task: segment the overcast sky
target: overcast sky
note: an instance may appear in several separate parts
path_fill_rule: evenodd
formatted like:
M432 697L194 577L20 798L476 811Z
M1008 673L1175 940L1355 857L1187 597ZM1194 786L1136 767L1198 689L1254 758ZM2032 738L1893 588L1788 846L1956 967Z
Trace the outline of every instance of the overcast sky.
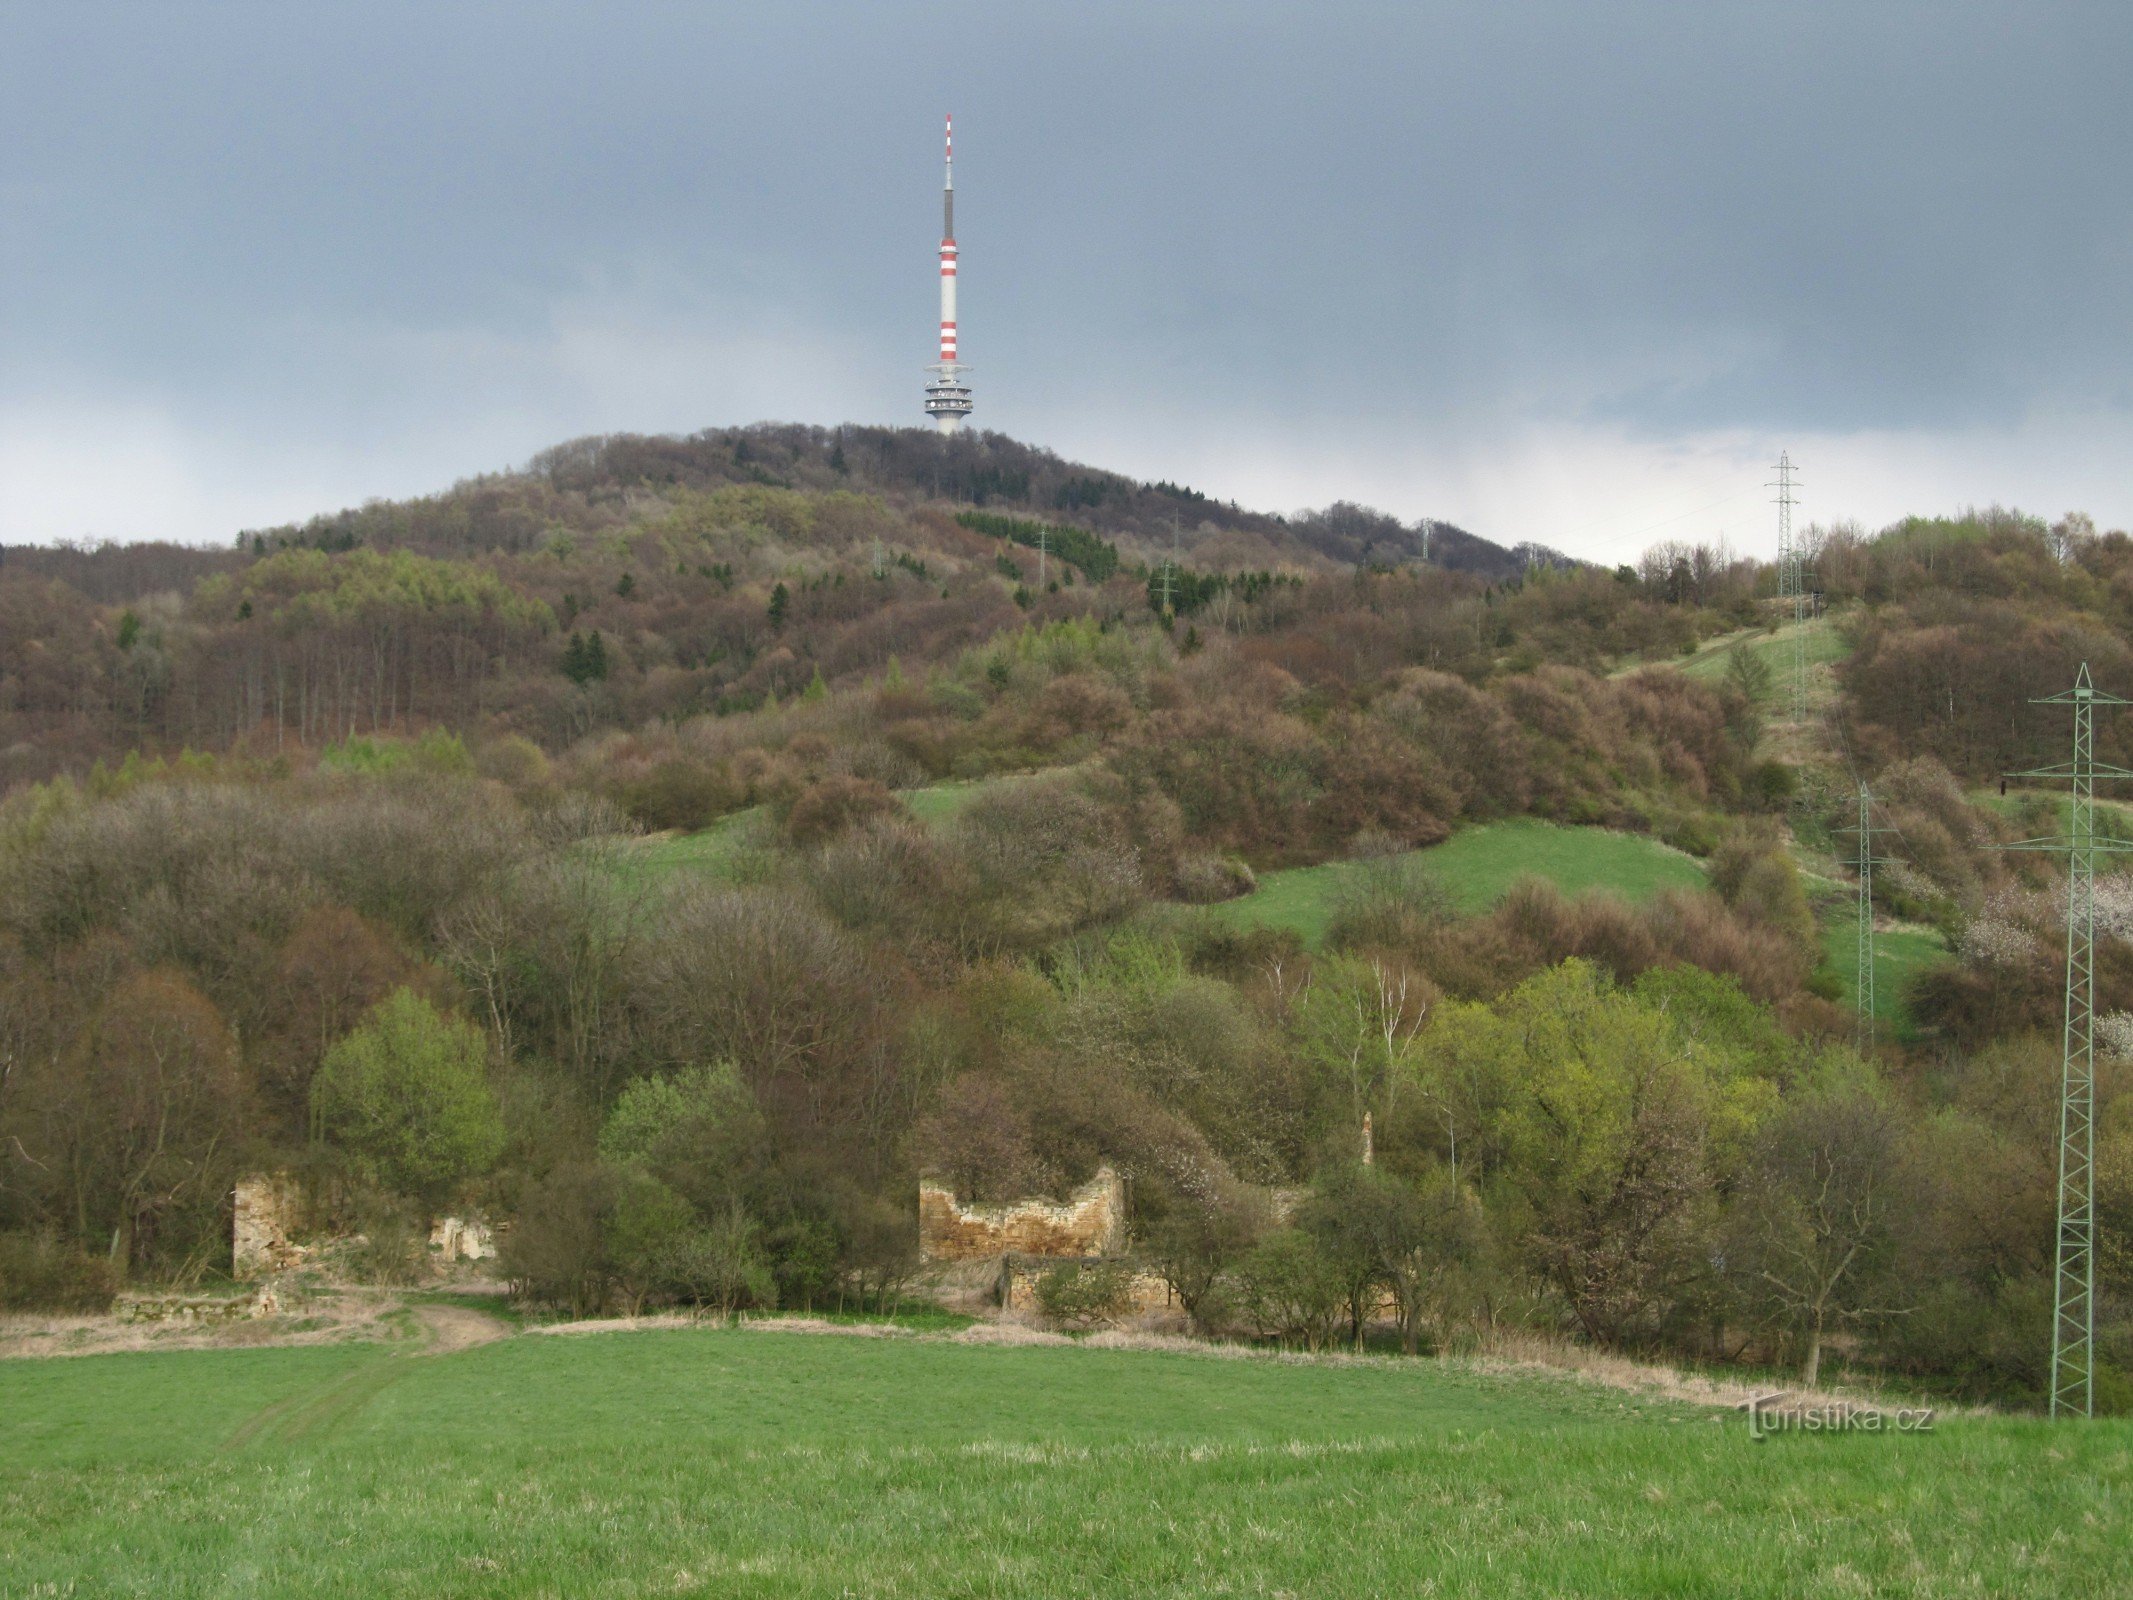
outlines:
M2133 9L2125 4L1814 5L1061 3L505 4L0 2L0 542L164 536L199 542L375 497L426 492L585 432L679 431L761 420L914 423L934 338L940 113L956 113L962 332L981 424L1095 463L1280 511L1346 497L1612 561L1670 536L1772 544L1766 465L1785 447L1801 462L1806 517L1869 522L1993 501L2133 525Z

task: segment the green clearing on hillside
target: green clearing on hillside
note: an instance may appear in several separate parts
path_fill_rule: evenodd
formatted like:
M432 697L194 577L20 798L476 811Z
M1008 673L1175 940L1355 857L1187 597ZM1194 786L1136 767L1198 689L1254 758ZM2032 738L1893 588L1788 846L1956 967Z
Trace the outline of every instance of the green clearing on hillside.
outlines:
M1787 685L1786 673L1791 669L1794 627L1789 622L1775 629L1756 629L1721 635L1678 663L1680 671L1703 681L1721 680L1728 669L1730 652L1738 644L1770 667L1773 678L1773 704ZM1833 616L1823 616L1804 623L1807 665L1812 669L1823 668L1845 658L1851 651Z
M915 819L931 824L935 824L951 819L988 791L1025 782L1028 775L1012 775L978 780L945 782L920 788L898 791L898 796Z
M618 858L618 874L632 886L657 882L677 874L701 873L727 877L769 819L765 808L757 805L729 815L694 833L666 833L631 842ZM937 825L955 816L991 787L1023 781L1019 776L981 780L949 782L897 792L914 819Z
M708 827L693 833L667 833L630 841L614 856L616 875L632 889L651 885L676 875L700 873L718 876L730 875L735 862L749 846L755 830L766 820L763 807L752 807L723 818Z
M1953 959L1939 934L1920 930L1885 930L1875 934L1875 1017L1877 1022L1895 1027L1900 1037L1909 1037L1913 1023L1903 1002L1903 991L1918 972ZM1857 944L1856 917L1831 911L1820 938L1822 956L1841 985L1840 1003L1849 1008L1856 1006L1857 980Z
M1303 1595L1852 1597L1867 1594L2107 1595L2121 1580L2133 1423L1952 1418L1925 1434L1792 1435L1754 1443L1740 1418L1547 1376L1494 1374L1432 1360L1336 1364L712 1330L507 1339L440 1357L354 1347L126 1355L0 1364L0 1593L330 1596L818 1596Z
M2053 803L2057 820L2049 826L2062 833L2072 829L2072 799L2064 790L2022 787L2002 796L1993 789L1975 789L1967 795L1972 804L2008 817L2016 816L2022 807L2044 800ZM2094 828L2099 837L2133 843L2133 801L2099 793L2094 798ZM2113 854L2098 861L2098 871L2124 871L2133 869L2124 854Z
M1639 902L1670 888L1693 889L1704 883L1703 871L1691 857L1647 837L1593 828L1560 826L1529 818L1465 828L1440 845L1409 854L1436 872L1462 912L1485 911L1522 877L1541 877L1568 894L1605 889ZM1354 863L1340 862L1263 873L1253 894L1208 908L1211 915L1239 926L1293 928L1312 949L1322 943L1344 882L1361 869Z

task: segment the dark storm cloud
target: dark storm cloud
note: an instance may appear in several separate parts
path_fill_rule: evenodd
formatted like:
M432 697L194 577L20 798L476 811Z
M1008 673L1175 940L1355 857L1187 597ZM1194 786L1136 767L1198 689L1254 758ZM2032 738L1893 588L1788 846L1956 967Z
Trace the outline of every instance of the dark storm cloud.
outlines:
M2118 5L1740 7L1211 5L904 5L14 6L0 78L0 408L18 431L48 417L155 416L174 463L220 439L247 462L335 457L317 492L341 488L361 451L377 492L403 492L583 430L692 427L781 414L911 421L929 330L938 112L958 113L966 337L985 423L1057 443L1090 417L1194 415L1248 434L1307 413L1329 426L1596 427L1645 438L1791 428L1830 434L2012 427L2039 410L2122 413L2133 406L2133 111L2133 11ZM0 538L78 532L33 526L26 447L10 455Z

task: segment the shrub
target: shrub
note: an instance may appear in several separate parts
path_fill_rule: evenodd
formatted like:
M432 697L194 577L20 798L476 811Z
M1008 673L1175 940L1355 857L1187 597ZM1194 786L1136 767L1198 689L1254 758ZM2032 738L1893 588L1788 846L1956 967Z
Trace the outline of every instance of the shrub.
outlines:
M671 1291L674 1260L694 1226L694 1214L687 1201L657 1179L639 1170L614 1174L615 1193L602 1221L606 1251L629 1315L636 1315L649 1297Z
M427 1237L418 1220L397 1197L372 1190L359 1194L353 1207L357 1233L346 1262L352 1275L362 1283L380 1285L405 1285L417 1282L423 1270Z
M117 1270L107 1258L89 1255L44 1233L0 1233L0 1310L57 1313L101 1313L109 1310L118 1288Z
M487 1043L478 1027L439 1014L426 1000L402 988L374 1007L363 1024L328 1050L311 1089L316 1129L357 1157L380 1181L400 1193L436 1203L464 1180L486 1170L502 1150L505 1134L496 1101L486 1081Z
M1724 902L1746 920L1770 930L1805 949L1814 942L1815 922L1796 868L1775 834L1760 827L1739 829L1711 856L1710 884Z
M642 777L621 786L615 798L631 817L651 829L698 830L740 806L746 798L741 788L726 771L679 759L662 760Z
M1051 1321L1083 1328L1118 1318L1131 1308L1131 1281L1129 1271L1120 1263L1067 1261L1044 1272L1034 1290L1039 1307Z
M1751 771L1749 788L1753 799L1766 810L1781 810L1795 798L1799 790L1798 774L1793 766L1779 760L1768 760L1756 764Z
M795 844L806 846L831 840L859 825L906 815L902 802L876 780L832 774L811 785L796 797L786 818L786 833Z
M560 1166L528 1195L515 1225L505 1237L499 1251L499 1264L517 1298L566 1310L574 1316L591 1316L605 1307L615 1280L615 1265L609 1252L606 1224L616 1196L612 1173L595 1165Z
M1240 1259L1234 1276L1237 1310L1258 1335L1314 1351L1328 1343L1348 1299L1342 1275L1311 1236L1293 1227L1270 1234Z
M779 1303L811 1312L817 1299L827 1297L837 1286L842 1266L837 1235L829 1223L807 1217L789 1222L765 1236Z
M729 1062L687 1070L675 1075L653 1075L633 1081L623 1091L599 1135L601 1156L613 1166L642 1169L703 1210L714 1209L744 1183L758 1161L767 1133L755 1098Z
M1398 949L1415 946L1453 918L1452 896L1435 870L1413 854L1396 853L1368 840L1364 845L1368 852L1336 890L1327 939L1337 948L1380 946Z
M668 1280L677 1297L730 1318L737 1309L752 1306L772 1309L777 1303L776 1283L760 1246L759 1229L736 1201L715 1214L707 1224L693 1229L674 1243L667 1258Z
M1250 867L1239 858L1208 853L1188 855L1179 861L1174 876L1175 891L1180 899L1191 904L1208 904L1232 899L1252 892L1256 887L1256 879Z
M1268 1229L1271 1211L1263 1193L1235 1183L1214 1183L1190 1191L1151 1182L1136 1196L1146 1220L1141 1250L1153 1271L1162 1277L1202 1333L1213 1331L1224 1309L1219 1291L1223 1275L1235 1260L1250 1249Z

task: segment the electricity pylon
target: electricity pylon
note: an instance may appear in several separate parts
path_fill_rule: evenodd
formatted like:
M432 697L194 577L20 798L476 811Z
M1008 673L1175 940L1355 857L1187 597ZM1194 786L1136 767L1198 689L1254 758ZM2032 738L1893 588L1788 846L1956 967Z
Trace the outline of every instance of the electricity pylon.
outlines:
M2016 842L2006 848L2067 853L2068 860L2067 961L2060 1121L2053 1335L2050 1374L2050 1415L2093 1416L2095 1269L2094 1131L2094 867L2097 854L2133 852L2133 842L2096 836L2093 793L2095 779L2133 779L2133 771L2093 761L2093 711L2096 706L2125 706L2133 702L2095 691L2085 661L2073 689L2032 703L2074 707L2073 761L2008 776L2070 781L2071 807L2067 834Z
M1808 595L1801 550L1792 533L1791 514L1795 503L1793 469L1788 452L1781 452L1775 481L1769 485L1777 490L1778 532L1779 601L1791 600L1794 624L1791 651L1793 716L1796 722L1805 722L1807 714L1805 624L1807 619Z
M1177 572L1179 529L1177 516L1173 513L1173 539L1171 556L1162 569L1160 576L1163 601L1162 614L1167 622L1174 618L1175 587Z
M1040 573L1038 589L1040 593L1045 592L1047 585L1048 537L1048 528L1040 523L1037 534L1037 539L1040 558Z
M1874 826L1871 820L1872 796L1863 780L1858 788L1859 820L1855 828L1835 830L1855 832L1858 836L1855 864L1857 875L1857 925L1855 957L1857 1017L1856 1044L1862 1056L1870 1049L1873 1041L1875 1002L1875 950L1872 901L1872 875L1874 866L1895 864L1873 854L1872 841L1875 835L1893 830Z

